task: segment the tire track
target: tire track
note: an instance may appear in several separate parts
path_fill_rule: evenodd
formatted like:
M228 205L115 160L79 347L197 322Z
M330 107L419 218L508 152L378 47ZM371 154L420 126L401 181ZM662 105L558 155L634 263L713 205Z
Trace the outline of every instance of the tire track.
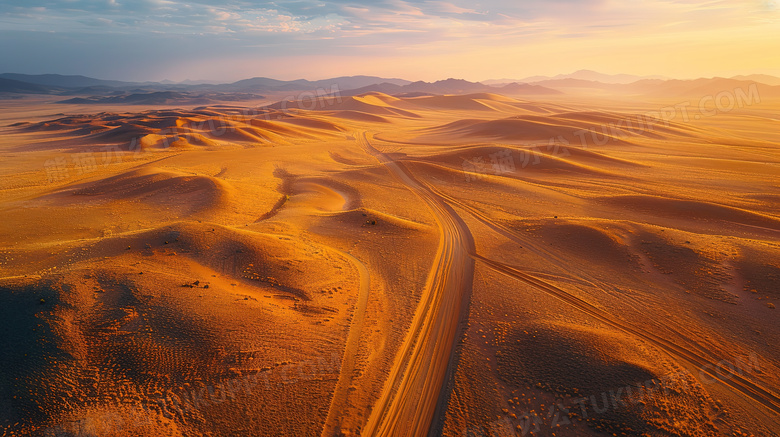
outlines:
M664 338L642 331L614 318L608 313L577 297L551 284L523 272L517 268L484 257L475 253L471 254L474 259L482 262L492 269L533 286L589 315L598 321L645 340L670 354L690 363L717 381L750 399L769 410L775 414L780 414L780 397L769 390L745 378L741 375L723 367L692 350L680 346ZM722 373L728 373L727 377Z
M615 319L608 313L581 299L519 269L478 255L472 251L472 257L485 263L488 267L536 287L609 325L650 342L668 353L692 364L708 375L726 386L763 406L775 414L780 414L780 396L738 374L717 366L717 363L702 355L709 352L701 349L697 351L632 327ZM557 259L555 255L518 236L513 230L488 218L479 210L433 188L428 188L450 203L459 206L485 225L514 242L524 246L533 248L538 254ZM727 371L728 377L717 374L716 369ZM607 285L597 280L601 285ZM595 286L591 281L587 283Z
M473 279L474 261L469 255L474 249L474 242L469 229L452 208L416 179L402 163L396 162L371 146L365 133L356 136L359 142L389 170L391 174L424 202L434 215L440 229L440 241L436 256L410 327L400 347L383 388L363 430L363 436L425 436L432 432L433 425L443 409L447 393L446 383L454 369L455 346L466 319Z
M486 226L513 242L517 243L522 247L527 247L533 249L536 254L548 258L552 258L561 265L565 264L565 260L545 249L541 248L536 244L526 239L521 238L515 231L506 226L496 222L486 216L476 208L456 199L449 195L430 187L430 189L443 199L453 205L460 207ZM580 281L595 288L598 285L580 278Z
M360 277L360 289L358 299L349 331L338 379L323 428L322 437L338 436L340 432L341 413L346 402L354 372L360 337L365 316L365 312L370 291L370 273L364 264L353 256L345 252L329 248L347 259L358 269Z
M543 259L556 262L560 267L565 265L569 262L548 249L544 246L522 237L515 231L507 226L496 222L484 214L478 209L435 189L431 187L439 196L452 205L458 206L489 228L522 247L530 250ZM612 284L603 281L590 275L588 271L584 271L580 270L574 280L582 285L588 286L606 291L611 290L616 293L621 294L624 293ZM701 352L707 352L702 349Z

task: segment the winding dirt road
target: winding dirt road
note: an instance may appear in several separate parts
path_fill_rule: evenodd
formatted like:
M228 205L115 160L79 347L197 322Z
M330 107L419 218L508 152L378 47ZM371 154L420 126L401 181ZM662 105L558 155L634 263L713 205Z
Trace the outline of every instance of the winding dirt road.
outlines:
M351 323L339 374L339 378L336 385L322 433L323 437L339 435L340 430L341 414L347 399L355 367L360 337L365 316L366 308L370 291L370 275L368 270L362 262L350 254L335 249L331 249L349 260L358 270L360 277L360 287L358 299Z
M426 436L435 431L435 422L446 399L446 382L452 370L454 347L461 325L466 319L471 290L475 260L494 270L529 284L569 304L599 321L649 342L681 360L687 362L772 414L780 413L780 397L761 385L738 373L719 374L715 371L717 360L706 352L683 346L670 340L639 329L614 317L607 312L555 286L516 267L492 260L476 254L473 238L467 226L452 208L449 203L464 207L466 211L495 231L526 247L535 245L518 237L512 230L485 217L478 211L417 180L403 163L396 161L372 147L365 133L357 136L359 142L373 155L402 183L424 201L433 213L439 226L441 234L439 248L411 326L395 359L389 377L362 433L366 436Z
M773 414L780 414L780 396L758 383L751 380L740 372L725 368L718 367L719 358L705 349L700 349L693 345L681 345L671 340L637 328L585 301L517 267L486 258L473 251L472 256L492 269L533 286L569 304L592 317L638 338L644 339L677 358L685 361L700 369L700 373L720 382L735 392L763 407ZM500 234L548 259L556 259L555 255L518 236L514 231L482 214L479 210L446 194L436 191L438 196L451 204L459 206L478 220ZM600 287L609 287L605 282L598 281Z
M474 250L473 238L468 228L454 210L422 183L416 180L404 165L391 159L371 146L365 133L357 135L359 142L389 170L391 174L422 200L432 210L440 230L440 238L438 250L411 325L403 341L382 391L362 432L366 436L428 436L446 397L446 382L453 369L453 357L458 336L466 319L473 278L474 262L470 255Z

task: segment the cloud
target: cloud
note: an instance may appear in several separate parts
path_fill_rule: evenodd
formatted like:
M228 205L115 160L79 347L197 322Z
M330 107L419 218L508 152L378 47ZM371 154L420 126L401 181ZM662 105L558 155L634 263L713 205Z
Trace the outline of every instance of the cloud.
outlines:
M508 2L504 0L465 1L459 0L373 0L356 3L351 0L306 0L249 2L241 0L202 1L160 0L71 0L66 2L50 0L5 0L0 5L0 14L13 30L34 30L42 23L48 23L50 30L76 32L94 26L95 20L133 19L139 24L138 33L150 28L173 33L203 33L204 28L218 22L217 28L226 33L268 31L284 31L298 33L308 33L326 29L336 31L343 29L348 32L357 28L368 29L385 34L400 31L431 31L435 34L447 34L448 27L468 25L509 27L540 21L569 25L571 33L578 33L585 25L621 23L628 26L668 20L670 13L690 16L690 22L703 15L732 14L745 3L734 0L721 1L687 0L671 1L665 0L639 1L594 0L529 0ZM776 0L756 0L753 10L772 10ZM127 31L116 28L117 33Z
M39 68L48 60L51 71L78 65L88 74L88 69L104 64L117 65L131 60L140 65L168 57L168 64L213 62L216 53L236 59L270 59L282 56L350 56L357 59L381 54L389 59L407 59L411 56L458 56L465 53L495 52L510 53L527 51L530 46L573 47L575 43L594 50L617 41L660 38L690 45L693 40L699 45L714 44L713 32L759 35L762 29L767 40L776 34L777 0L369 0L358 2L354 0L189 0L1 0L0 11L3 33L13 44L0 48L0 69L13 70ZM66 59L69 53L72 60L56 64L57 59ZM188 50L195 43L202 48Z

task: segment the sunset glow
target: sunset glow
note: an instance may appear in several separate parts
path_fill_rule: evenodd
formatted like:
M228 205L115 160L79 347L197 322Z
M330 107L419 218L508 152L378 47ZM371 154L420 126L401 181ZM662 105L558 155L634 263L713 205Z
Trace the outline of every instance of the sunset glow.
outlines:
M48 73L54 65L63 74L90 74L124 80L205 79L225 81L260 75L288 79L306 78L315 79L348 74L390 75L418 80L434 80L450 75L471 80L513 78L586 69L610 73L655 74L682 78L780 72L780 12L774 0L665 1L569 0L508 2L504 1L466 2L384 0L358 4L334 0L305 0L294 2L242 2L229 0L207 3L172 0L59 2L36 0L1 2L0 11L3 44L0 50L2 70L26 73Z

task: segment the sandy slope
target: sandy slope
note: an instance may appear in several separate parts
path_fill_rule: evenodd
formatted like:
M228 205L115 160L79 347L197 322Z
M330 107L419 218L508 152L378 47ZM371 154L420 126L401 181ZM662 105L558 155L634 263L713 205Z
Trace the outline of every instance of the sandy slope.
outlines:
M225 105L185 109L80 107L73 114L43 101L11 102L4 106L0 166L0 349L0 425L5 435L195 436L480 435L670 435L683 436L778 435L780 410L778 292L780 281L780 160L776 113L779 103L770 99L705 117L670 118L663 110L679 101L553 96L530 102L493 94L407 97L371 93L354 97L323 96L316 105L281 102L257 109Z

